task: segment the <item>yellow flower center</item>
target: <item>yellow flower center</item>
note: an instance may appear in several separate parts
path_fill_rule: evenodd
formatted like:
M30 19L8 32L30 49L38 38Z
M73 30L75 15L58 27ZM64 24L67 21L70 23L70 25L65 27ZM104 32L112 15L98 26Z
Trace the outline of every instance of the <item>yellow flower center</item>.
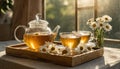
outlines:
M83 47L80 47L80 50L83 50Z
M56 49L53 47L52 46L51 51L54 51Z
M68 53L67 50L63 50L62 54L64 54Z
M93 27L96 27L96 24L93 24Z
M87 49L91 51L92 50L91 47L87 47Z
M104 24L100 24L101 28L103 25Z
M108 20L108 18L105 18L105 20Z
M41 50L44 52L46 52L46 49L44 48Z
M109 29L109 26L106 26L107 29Z
M88 22L91 22L89 19Z

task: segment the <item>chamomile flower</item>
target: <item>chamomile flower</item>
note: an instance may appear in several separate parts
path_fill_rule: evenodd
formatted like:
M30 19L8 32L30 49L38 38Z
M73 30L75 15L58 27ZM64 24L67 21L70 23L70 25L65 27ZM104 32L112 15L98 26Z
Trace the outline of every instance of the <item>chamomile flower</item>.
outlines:
M94 29L93 30L97 28L98 26L96 22L92 22L90 26L90 28Z
M96 47L101 48L99 47L103 47L103 40L104 42L103 38L104 40L104 35L103 35L105 31L111 31L112 29L112 27L108 22L112 21L112 18L110 16L106 15L104 15L104 16L96 18L96 20L95 21L91 23L90 28L93 30L95 35L94 36L93 40L95 41L96 45ZM87 49L90 50L91 50L91 46L88 46Z
M110 24L106 23L104 26L104 30L107 31L111 31L112 30L112 26Z
M69 48L63 46L59 46L58 48L57 46L57 49L59 53L58 55L63 56L69 56L70 54L71 53Z
M99 24L98 22L98 27L101 29L104 27L105 23L100 22Z
M86 48L85 44L81 44L81 43L77 46L76 50L78 53L82 53L86 51L87 51L87 46Z
M94 22L94 18L92 18L87 21L87 25L91 25L92 22Z
M40 48L40 52L43 53L48 53L48 49L47 46L43 46L41 47Z
M109 16L107 15L105 15L101 17L103 18L105 22L111 22L112 20L113 19Z
M87 42L89 43L86 43L86 46L88 51L92 51L94 49L92 48L96 46L95 43L91 42Z
M106 21L101 17L98 17L97 19L96 17L96 21L102 23Z
M50 44L48 48L48 53L52 55L58 54L58 52L56 48L56 45L54 44Z

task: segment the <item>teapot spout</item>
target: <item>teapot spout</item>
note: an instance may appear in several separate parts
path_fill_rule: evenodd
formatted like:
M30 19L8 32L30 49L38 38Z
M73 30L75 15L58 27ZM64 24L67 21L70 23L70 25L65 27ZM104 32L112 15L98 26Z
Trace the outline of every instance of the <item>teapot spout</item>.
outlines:
M54 28L53 33L56 33L57 34L60 28L60 25L58 25Z

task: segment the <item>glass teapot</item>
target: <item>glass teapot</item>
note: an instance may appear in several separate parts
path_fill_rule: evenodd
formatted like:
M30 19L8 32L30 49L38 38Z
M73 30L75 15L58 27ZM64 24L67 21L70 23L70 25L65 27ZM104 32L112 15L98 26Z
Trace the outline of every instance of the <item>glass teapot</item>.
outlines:
M21 28L21 27L25 29L25 33L23 37L23 42L25 42L27 46L28 46L30 50L37 51L39 51L39 49L43 44L44 46L45 42L53 42L56 37L58 32L60 28L60 26L58 25L55 27L53 31L48 27L48 22L44 20L42 20L39 18L39 14L36 14L36 19L31 21L28 23L29 27L27 27L23 25L21 25L17 26L14 32L14 36L17 41L22 42L22 40L19 40L16 35L16 31L20 28Z

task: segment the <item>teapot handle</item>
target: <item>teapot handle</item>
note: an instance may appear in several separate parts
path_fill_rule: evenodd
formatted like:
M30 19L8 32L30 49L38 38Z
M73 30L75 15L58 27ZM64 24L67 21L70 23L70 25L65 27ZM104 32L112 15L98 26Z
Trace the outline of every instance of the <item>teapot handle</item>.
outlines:
M23 40L18 39L16 35L16 33L19 28L23 28L26 29L26 26L22 25L20 25L16 27L14 31L14 38L19 42L23 42Z

